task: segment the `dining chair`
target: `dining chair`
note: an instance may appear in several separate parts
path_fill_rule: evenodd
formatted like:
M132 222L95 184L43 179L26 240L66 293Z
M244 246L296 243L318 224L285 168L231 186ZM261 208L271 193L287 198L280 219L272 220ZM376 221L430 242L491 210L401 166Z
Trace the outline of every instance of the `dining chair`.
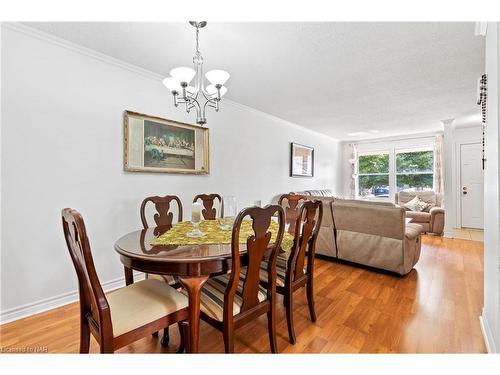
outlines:
M90 333L98 341L101 353L112 353L116 350L137 340L172 324L178 322L181 330L181 347L184 347L184 343L187 332L188 306L188 299L183 295L165 283L155 279L146 279L117 290L105 296L94 266L90 244L87 235L84 220L79 212L70 208L64 208L62 212L62 222L66 243L78 277L80 305L80 353L89 353Z
M284 296L284 300L289 338L291 344L295 344L296 340L293 322L293 293L302 287L306 286L306 292L311 321L316 322L313 284L314 270L315 248L323 211L322 202L318 200L311 201L306 199L297 209L295 225L294 239L291 251L289 255L279 254L276 261L276 292ZM267 264L262 264L261 269L260 276L262 284L266 287L269 279L267 271Z
M284 210L278 205L269 205L263 208L252 207L242 210L236 217L232 231L231 250L231 268L229 273L208 279L201 291L200 306L202 319L223 333L225 353L234 353L234 330L263 314L267 314L269 339L272 353L277 353L276 334L275 301L276 257L282 241L284 230ZM245 267L241 267L240 252L240 230L243 219L248 218L252 221L253 234L246 239ZM259 282L259 272L261 263L267 259L267 272L271 281L265 289ZM271 237L270 226L274 213L278 213L278 230L274 243L270 243Z
M222 198L219 194L214 193L210 194L199 194L194 197L193 202L194 203L201 200L204 207L202 211L202 214L205 220L213 220L217 219L217 211L214 207L215 200L217 199L219 203L220 217L223 217L223 202Z
M144 230L147 229L151 226L155 226L154 234L159 235L172 227L174 222L174 214L171 210L172 201L177 205L177 222L182 222L183 212L182 203L178 197L173 195L167 195L162 197L158 196L153 196L147 197L142 201L140 209L140 215ZM180 282L178 278L173 276L156 275L152 274L146 274L146 278L154 278L163 281L176 288L176 289L180 287ZM148 222L146 209L147 211L148 204L153 204L156 212L153 216L154 225L152 222ZM169 342L169 328L165 327L161 341L161 346L168 346ZM152 335L158 336L157 331Z
M291 193L287 193L289 194L284 194L279 197L278 202L279 205L282 206L285 212L285 230L289 233L293 235L295 234L295 226L298 213L298 207L308 198L304 195Z
M146 229L152 226L157 227L162 227L165 229L169 229L173 226L174 216L172 211L171 213L171 203L174 202L177 204L177 209L178 213L177 218L177 222L182 221L183 213L182 203L177 196L167 195L162 197L158 196L152 196L145 198L141 204L140 213L143 226ZM153 217L155 225L149 225L153 223L148 223L146 209L149 202L154 205L156 212Z

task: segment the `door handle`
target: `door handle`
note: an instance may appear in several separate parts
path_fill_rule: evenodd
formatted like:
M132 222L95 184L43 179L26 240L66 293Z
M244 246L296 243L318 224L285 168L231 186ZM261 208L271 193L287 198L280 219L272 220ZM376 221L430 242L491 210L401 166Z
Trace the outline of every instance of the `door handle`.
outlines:
M464 190L463 193L463 195L466 195L467 193L468 192Z

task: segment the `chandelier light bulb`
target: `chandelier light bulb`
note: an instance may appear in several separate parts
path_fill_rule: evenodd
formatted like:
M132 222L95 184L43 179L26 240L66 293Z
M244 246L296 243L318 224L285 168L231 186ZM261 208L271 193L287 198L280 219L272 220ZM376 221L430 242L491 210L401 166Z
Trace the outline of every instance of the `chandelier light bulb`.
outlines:
M217 97L217 87L216 89L215 85L208 85L206 89L208 94L212 97ZM227 91L227 88L224 86L223 85L220 89L220 96L223 97Z
M177 93L181 93L182 91L182 89L179 83L175 78L171 77L167 77L162 81L163 83L171 92L176 91Z
M186 67L177 67L179 68L175 68L170 71L170 75L178 81L178 82L183 83L189 84L192 80L196 74L196 72L194 69Z
M207 72L205 76L206 77L208 81L214 85L218 84L223 85L226 83L230 76L231 75L227 72L222 70L212 70L208 72Z

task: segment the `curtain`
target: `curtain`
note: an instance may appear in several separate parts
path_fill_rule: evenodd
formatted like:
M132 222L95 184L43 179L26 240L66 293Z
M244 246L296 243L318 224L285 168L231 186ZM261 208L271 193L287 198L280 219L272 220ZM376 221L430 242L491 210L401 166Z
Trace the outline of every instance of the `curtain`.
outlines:
M443 175L444 174L443 167L443 142L444 138L443 134L438 134L435 138L434 164L434 189L437 194L444 194L444 186Z
M351 148L351 152L350 159L349 159L351 175L349 187L349 195L351 199L355 199L356 198L356 194L357 172L357 149L356 144L348 144Z

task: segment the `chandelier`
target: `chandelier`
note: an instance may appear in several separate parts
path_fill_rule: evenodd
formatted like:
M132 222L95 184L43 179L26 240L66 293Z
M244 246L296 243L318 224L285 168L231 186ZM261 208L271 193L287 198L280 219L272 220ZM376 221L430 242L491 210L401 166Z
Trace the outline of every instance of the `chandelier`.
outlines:
M189 113L195 107L197 116L196 123L203 126L207 122L205 114L206 107L211 107L218 111L219 109L219 103L227 91L227 89L224 85L231 75L224 70L211 70L204 75L210 83L206 88L203 76L203 58L199 50L199 29L205 27L207 23L206 21L197 22L195 21L188 22L196 29L196 51L193 59L194 69L187 67L179 67L175 68L170 71L170 76L164 79L163 83L173 94L175 108L180 104L185 104L186 111ZM194 78L194 84L190 84Z

